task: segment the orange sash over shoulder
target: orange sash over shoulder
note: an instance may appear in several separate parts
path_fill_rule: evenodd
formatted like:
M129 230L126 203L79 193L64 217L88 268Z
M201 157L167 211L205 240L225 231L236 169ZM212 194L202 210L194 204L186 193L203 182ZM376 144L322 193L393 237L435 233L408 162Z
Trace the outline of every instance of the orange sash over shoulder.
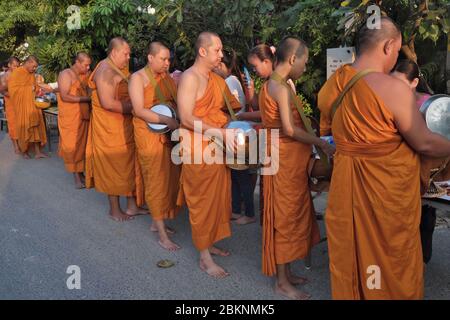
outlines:
M262 270L265 275L271 276L276 274L276 265L289 263L304 258L309 254L312 247L320 241L320 235L314 212L311 195L309 188L307 168L311 155L312 149L311 145L301 143L282 134L282 124L278 104L268 95L268 81L262 87L259 97L259 104L263 126L268 129L278 129L280 133L280 138L278 146L268 145L267 148L270 156L270 149L278 147L279 151L279 171L273 175L264 175L264 204ZM293 103L291 107L295 125L299 127L303 127L299 114ZM269 133L268 142L272 141Z
M13 107L15 120L15 132L17 136L18 144L21 152L26 152L29 147L29 143L38 143L42 146L46 145L47 140L45 124L44 121L42 111L35 107L35 75L30 73L22 66L14 70L10 76L8 84L8 90Z
M323 134L332 131L337 148L326 214L326 223L329 249L332 295L334 299L421 299L423 295L423 264L419 229L421 214L421 203L419 185L419 157L402 138L395 124L393 115L380 98L373 92L364 79L359 80L344 98L333 119L331 128L331 106L344 86L358 71L347 65L338 69L319 92L319 107L321 111L321 130Z
M154 133L149 130L145 121L139 118L135 117L133 119L135 139L139 162L142 169L142 173L145 189L145 201L154 220L173 219L178 212L179 207L176 205L179 188L179 183L181 166L175 165L171 159L171 150L172 144L167 135ZM171 92L176 92L177 88L175 83L170 76L164 75L155 77L155 81L159 84L161 91L165 98L165 103L169 104L176 109L176 102L174 97L172 97ZM144 104L147 109L160 102L153 86L150 82L144 89Z
M59 155L63 158L67 172L85 172L85 156L90 116L89 103L75 103L65 102L61 99L60 94L57 94L58 104L58 126L60 134L59 147ZM87 96L87 75L72 83L69 92L70 95L77 96Z
M109 111L102 107L99 99L96 85L93 79L100 63L106 63L106 61L101 61L97 66L90 76L88 82L89 87L92 89L92 108L86 152L86 185L88 189L94 187L98 191L109 195L124 196L136 196L138 205L143 204L143 186L139 163L137 161L133 129L132 118L132 114L123 114ZM128 83L124 80L117 86L115 98L124 101L129 100L128 89ZM122 72L128 77L129 73L125 68Z
M229 168L224 164L206 164L203 160L201 164L187 164L183 163L181 175L180 198L185 200L188 207L194 245L199 250L205 250L218 241L231 235L230 223L231 215L231 178ZM204 96L197 101L192 114L208 124L217 127L224 127L229 120L229 116L224 112L225 104L222 92L226 94L233 109L241 108L239 103L230 92L224 80L219 76L211 72ZM191 144L184 144L182 152L192 153L194 149L203 150L208 147L209 141L200 141L201 145L194 146L194 135L193 131L188 131L191 137Z

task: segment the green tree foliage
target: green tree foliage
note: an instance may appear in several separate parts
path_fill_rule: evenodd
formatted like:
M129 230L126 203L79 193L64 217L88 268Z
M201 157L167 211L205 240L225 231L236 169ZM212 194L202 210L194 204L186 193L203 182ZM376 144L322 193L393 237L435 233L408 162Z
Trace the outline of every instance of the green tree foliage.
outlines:
M406 56L418 61L435 91L443 91L442 86L445 82L444 65L446 38L450 26L449 16L450 0L389 0L379 1L357 0L209 0L49 0L11 1L0 0L2 10L0 14L0 50L9 55L25 41L29 43L28 51L38 55L44 66L44 74L47 80L54 80L58 72L69 65L75 53L82 50L90 52L96 62L105 56L108 42L113 36L123 36L131 43L133 54L132 68L145 64L147 47L150 41L159 40L168 44L176 56L177 68L183 69L189 66L194 58L194 42L200 31L209 30L219 33L225 46L236 50L241 64L245 64L249 49L259 43L275 44L288 34L298 36L307 41L310 48L310 57L306 73L297 85L305 100L314 107L317 93L326 76L326 49L346 44L352 45L355 32L367 18L367 6L378 3L384 13L397 21L402 28L405 43L403 50ZM70 15L67 11L68 5L76 5L80 7L81 28L77 30L67 29L67 20Z
M42 10L40 6L41 1L32 0L28 1L10 0L0 0L0 52L4 56L10 54L24 42L27 37L37 35L39 29Z
M450 0L379 0L375 1L363 0L351 0L349 1L343 1L340 8L334 12L334 16L340 17L338 30L346 30L341 34L341 39L353 39L356 30L365 22L369 15L368 10L369 6L376 4L381 8L382 15L388 16L395 20L402 30L403 40L402 52L405 57L417 62L423 69L426 79L434 91L445 91L445 55L443 54L447 41L448 34L450 30Z

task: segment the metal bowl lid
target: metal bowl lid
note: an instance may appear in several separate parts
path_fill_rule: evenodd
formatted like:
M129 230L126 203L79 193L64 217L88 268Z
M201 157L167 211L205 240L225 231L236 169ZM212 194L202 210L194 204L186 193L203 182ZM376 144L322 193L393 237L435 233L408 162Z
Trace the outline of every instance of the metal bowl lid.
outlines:
M176 115L172 107L162 104L158 104L153 106L150 110L161 115L173 118L176 118ZM168 132L169 130L166 124L151 123L147 123L148 126L151 130L162 133Z
M450 96L441 95L430 102L425 110L425 120L429 129L433 132L440 134L444 136L448 139L450 139Z

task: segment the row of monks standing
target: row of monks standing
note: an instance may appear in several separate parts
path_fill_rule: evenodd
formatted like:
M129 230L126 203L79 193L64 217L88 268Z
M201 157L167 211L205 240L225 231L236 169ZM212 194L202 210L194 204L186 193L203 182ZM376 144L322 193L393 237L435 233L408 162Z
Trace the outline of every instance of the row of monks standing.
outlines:
M221 59L222 42L215 33L203 32L198 38L196 45L197 56L194 65L185 71L178 84L167 74L169 50L160 43L150 44L147 67L130 76L128 69L130 49L125 40L117 37L111 41L107 58L99 63L89 76L82 66L91 63L82 56L71 68L61 72L60 79L62 91L58 98L59 110L60 152L67 170L76 174L85 172L85 185L109 196L111 217L120 222L146 212L140 207L146 202L153 219L153 230L159 232L159 244L166 249L175 250L180 247L170 238L171 230L165 226L164 220L174 218L183 204L188 207L194 245L200 253L200 268L214 278L224 278L228 273L214 261L212 255L228 256L229 251L216 247L215 243L231 235L231 185L230 170L225 164L187 163L177 166L171 159L172 145L167 136L148 131L147 122L160 122L176 127L171 121L150 112L149 108L162 100L157 88L162 92L163 99L177 110L183 127L192 137L182 150L192 157L195 149L206 150L210 143L207 139L200 141L200 146L195 146L193 120L201 120L205 128L223 128L231 120L226 111L225 100L229 100L233 109L241 108L239 103L231 93L223 79L212 71ZM381 121L373 121L375 128L363 119L339 112L333 125L340 130L333 132L341 153L336 157L339 173L333 176L327 219L333 297L350 299L379 298L421 298L423 294L423 267L421 263L417 215L399 216L404 211L420 212L420 190L413 190L401 205L397 196L387 207L374 207L372 197L379 197L379 191L388 189L407 175L412 185L418 184L418 159L396 130L394 121L382 128L376 127ZM281 92L287 92L272 79L264 84L259 95L259 106L264 127L281 131L279 146L279 170L276 174L264 176L264 218L262 234L262 270L265 275L276 276L275 292L294 299L304 299L310 297L295 287L307 283L305 278L295 276L290 267L292 262L306 257L320 238L308 184L307 166L311 155L311 144L294 139L296 129L286 130L286 120L295 128L305 129L293 102L286 98L289 113L281 108ZM277 71L283 79L298 79L304 71L308 53L305 43L295 38L287 38L279 44ZM349 66L339 69L319 93L319 106L322 112L321 128L326 135L331 127L331 106L343 87L357 72ZM347 103L351 109L375 103L380 106L376 114L363 108L354 114L368 113L367 118L385 119L389 112L382 101L372 101L371 89L360 82ZM379 264L383 271L381 289L374 291L365 287L366 269L370 264ZM373 134L367 138L375 145L385 146L384 139L393 150L370 149L364 142L351 143L351 133L360 129ZM369 179L372 173L383 175L386 171L379 167L380 159L390 166L397 165L400 174L380 181ZM119 196L128 197L127 210L121 210ZM343 187L350 177L352 185L350 194ZM370 193L353 191L358 186L371 189ZM400 168L396 161L400 158L408 163ZM391 133L386 137L377 135L376 130ZM397 241L395 249L388 243L392 238ZM347 119L353 123L346 132ZM411 230L403 228L402 222L407 223ZM402 230L401 240L395 233Z
M90 58L86 53L78 54L73 65L60 73L58 98L59 155L63 158L66 170L74 174L78 187L93 188L109 196L110 214L115 221L124 221L147 212L141 208L146 203L153 221L152 229L159 232L159 243L164 249L175 250L180 247L170 239L171 229L165 226L164 220L175 218L181 207L187 204L191 224L193 243L200 253L200 269L219 279L229 274L213 260L212 255L228 256L230 251L214 246L217 242L231 235L231 184L230 169L224 164L191 164L175 165L171 159L172 143L168 135L151 132L146 124L153 118L137 117L137 104L148 110L151 106L162 102L157 90L162 93L166 103L177 109L177 85L167 72L168 64L164 69L155 61L166 53L170 57L169 50L159 43L150 44L148 70L142 69L131 76L128 70L129 47L125 40L116 38L111 41L106 59L98 63L93 71L89 72ZM277 274L277 265L285 265L307 256L312 246L319 242L319 233L307 184L306 166L311 152L311 146L297 143L287 137L283 137L280 146L281 163L290 162L282 166L278 174L265 180L265 197L271 200L265 203L265 212L263 256L263 273L270 276ZM240 103L230 91L223 78L212 71L217 63L198 54L196 64L205 67L208 76L202 94L196 95L192 112L193 116L208 127L223 128L230 120L223 95L225 94L233 109L241 109ZM264 118L270 128L281 127L276 105L263 89L260 99L267 108ZM34 108L34 98L32 90L28 90L29 96L23 95L33 112L39 115L39 134L34 135L43 146L46 142L45 129L41 111ZM216 34L206 33L199 36L198 44L210 52L223 45ZM282 283L276 288L283 294L292 298L308 298L298 292L283 288ZM305 283L306 279L294 276L288 269L289 277L295 285ZM191 155L198 146L184 144L182 151ZM126 211L121 209L118 197L127 197L128 202ZM14 72L22 79L34 78L34 73ZM203 139L199 148L204 151L211 142ZM193 142L194 131L182 122L181 127L189 131ZM22 102L17 100L15 110L22 110ZM274 215L284 212L285 216L274 219ZM192 72L188 69L183 77L188 78ZM293 181L300 184L294 188L289 184ZM20 152L28 153L28 147L23 147ZM13 86L10 82L10 91L14 96Z

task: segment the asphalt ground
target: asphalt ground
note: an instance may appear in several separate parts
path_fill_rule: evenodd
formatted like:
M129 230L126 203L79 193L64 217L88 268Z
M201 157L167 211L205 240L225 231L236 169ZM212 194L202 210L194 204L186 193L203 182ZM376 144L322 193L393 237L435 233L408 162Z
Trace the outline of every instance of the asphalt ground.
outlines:
M107 215L108 206L106 196L93 190L75 190L71 175L65 171L62 160L53 152L50 159L26 160L14 154L9 138L4 132L0 133L0 299L207 299L218 300L265 299L269 300L282 299L273 292L273 280L261 274L261 228L259 223L243 226L233 225L231 237L220 242L219 246L232 250L232 256L215 258L232 275L222 280L212 279L198 268L198 254L193 246L187 210L182 211L175 221L168 224L178 231L173 238L183 248L173 254L163 250L157 243L157 235L149 231L151 223L151 216L141 216L132 221L121 223L113 222ZM449 212L440 212L441 222L434 235L433 257L425 272L425 299L450 299L450 229L446 222L450 216ZM323 242L314 248L312 254L312 268L306 271L303 260L293 264L293 271L309 278L310 283L301 288L312 295L312 299L331 299L328 265L327 243ZM71 290L67 288L68 266L79 266L81 289ZM176 265L167 269L157 268L157 262L162 259L171 259ZM326 204L326 194L315 200L317 211L323 211ZM320 221L321 232L325 236L324 223ZM260 195L256 191L255 204ZM55 142L52 148L56 150Z

